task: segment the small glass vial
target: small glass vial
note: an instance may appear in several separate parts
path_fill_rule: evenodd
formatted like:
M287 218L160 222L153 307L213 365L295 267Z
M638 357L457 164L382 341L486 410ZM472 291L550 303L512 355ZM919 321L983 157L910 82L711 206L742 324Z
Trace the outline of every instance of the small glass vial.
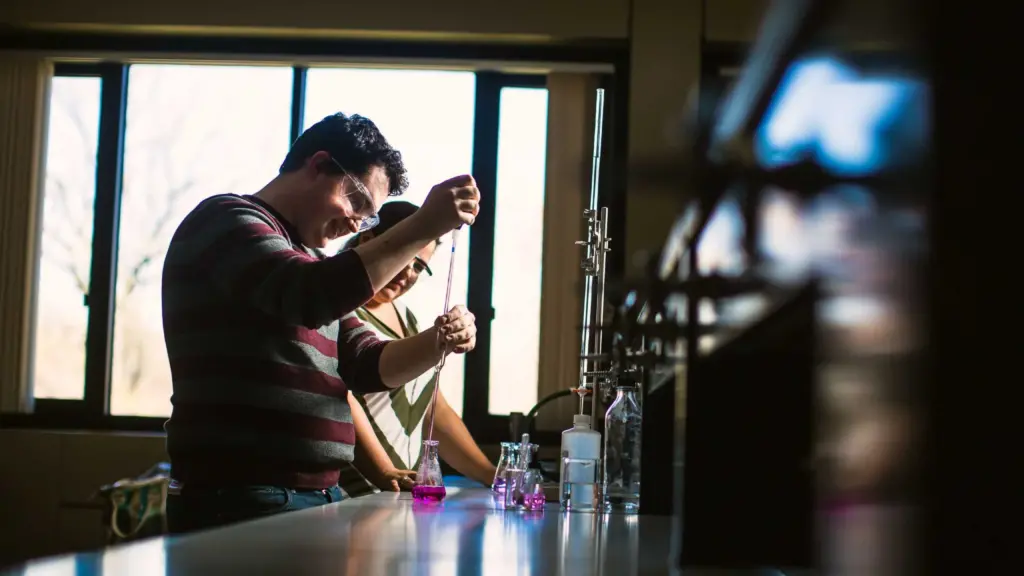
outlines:
M605 416L604 465L602 488L603 506L605 512L618 512L630 514L637 514L639 508L640 490L640 472L642 413L635 396L635 385L617 386L616 398L607 411Z
M424 440L423 445L423 451L415 485L412 491L414 501L430 503L435 503L443 501L446 495L439 459L438 447L439 442L435 440Z
M528 511L539 512L544 510L546 499L544 491L544 484L543 477L539 470L533 469L529 469L524 472L520 485L520 489L522 493L523 507Z

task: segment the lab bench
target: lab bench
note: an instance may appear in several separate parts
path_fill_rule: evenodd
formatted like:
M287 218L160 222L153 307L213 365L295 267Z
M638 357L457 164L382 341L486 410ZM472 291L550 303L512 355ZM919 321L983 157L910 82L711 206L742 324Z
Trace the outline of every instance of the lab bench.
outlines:
M620 576L668 573L671 517L560 512L557 503L548 502L543 512L502 511L487 489L454 487L440 505L415 503L409 493L380 493L302 511L288 513L187 536L155 538L96 551L34 561L4 574L31 576L197 576L235 574L344 576L409 575L485 575Z

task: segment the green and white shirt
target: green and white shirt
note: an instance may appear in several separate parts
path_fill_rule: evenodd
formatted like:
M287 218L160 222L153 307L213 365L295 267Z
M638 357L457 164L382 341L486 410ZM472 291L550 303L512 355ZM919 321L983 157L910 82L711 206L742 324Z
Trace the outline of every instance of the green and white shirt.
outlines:
M422 452L422 435L424 419L435 386L434 371L430 370L398 389L355 396L364 409L378 439L396 468L416 471ZM413 312L395 301L395 306L405 334L397 334L364 307L356 311L358 318L382 339L399 339L412 336L420 332ZM349 463L342 467L339 485L347 496L354 497L380 491L358 471L353 464Z

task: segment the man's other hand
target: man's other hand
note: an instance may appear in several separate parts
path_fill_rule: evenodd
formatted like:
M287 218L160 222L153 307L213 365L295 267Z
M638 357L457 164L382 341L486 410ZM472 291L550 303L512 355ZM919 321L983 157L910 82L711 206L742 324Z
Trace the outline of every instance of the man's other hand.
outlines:
M479 211L480 193L472 176L464 175L452 178L433 187L420 208L413 216L418 225L429 232L428 237L437 238L463 225L472 225Z
M434 324L438 334L438 349L459 354L467 353L475 348L477 331L475 323L475 316L463 306L459 305L452 308L447 314L438 317Z

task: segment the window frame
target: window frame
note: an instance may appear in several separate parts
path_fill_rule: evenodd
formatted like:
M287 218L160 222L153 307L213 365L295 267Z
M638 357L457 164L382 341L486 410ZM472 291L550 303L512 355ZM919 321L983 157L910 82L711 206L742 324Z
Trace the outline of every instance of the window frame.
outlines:
M477 346L473 352L466 355L464 382L473 384L464 387L463 421L478 442L493 443L508 437L509 417L489 413L490 381L491 325L496 314L492 304L496 218L496 198L500 125L501 93L504 88L546 88L546 75L505 74L498 72L482 72L477 74L475 124L473 159L473 174L482 195L481 202L488 208L481 212L474 224L469 249L469 282L467 294L467 308L476 314L477 334Z
M29 428L145 432L162 432L166 417L116 416L109 413L116 281L129 72L131 64L117 61L86 63L54 63L54 77L97 77L101 79L100 111L92 249L89 285L84 394L82 400L30 398L30 412L0 413L0 428ZM480 327L477 349L466 356L466 382L463 415L467 426L481 444L504 440L508 435L508 417L490 415L487 410L489 365L489 322L483 321L492 316L490 291L493 280L493 249L495 217L492 211L484 211L474 226L470 245L468 307L477 311ZM473 171L484 194L494 190L497 178L498 128L501 89L505 87L545 87L547 74L509 74L481 69L476 72L476 92L474 126ZM307 66L293 65L290 141L299 136L303 127ZM617 52L603 48L575 61L612 62L616 70L615 86L627 87L628 53L614 59L606 57ZM612 230L624 228L624 210L618 210ZM621 267L622 256L613 253L609 266L610 271ZM34 38L28 45L50 42L48 35ZM602 172L612 173L613 162L604 163ZM624 196L617 202L613 198L612 205L624 206ZM569 51L564 56L572 59L576 52ZM625 151L624 140L615 149ZM29 347L34 342L34 322ZM564 57L543 59L557 62Z
M51 427L107 428L115 423L109 421L109 398L113 327L115 307L113 288L116 280L117 247L122 189L123 157L128 80L128 64L103 62L86 64L56 63L53 77L93 77L101 80L92 243L89 288L84 300L88 310L86 337L84 393L82 399L63 399L31 398L32 414L4 415L2 421L29 419L30 424ZM128 416L118 420L114 429L154 429L152 418ZM33 322L32 340L35 327Z
M494 260L494 239L496 218L494 193L497 187L498 153L500 125L501 93L504 88L545 88L547 75L511 74L492 72L478 72L477 77L473 172L483 196L482 201L489 209L482 212L474 224L469 250L469 283L466 306L477 316L477 348L465 357L465 375L463 420L475 440L482 445L511 440L512 415L497 415L489 413L491 324L496 313L492 305ZM602 136L603 161L600 168L599 204L609 207L609 235L613 238L625 238L626 119L628 111L627 98L615 96L628 94L628 70L617 66L615 75L602 75L600 85L605 91L605 121ZM619 277L624 271L625 255L622 249L610 252L607 263L609 278ZM537 431L535 438L543 444L557 444L559 432Z

